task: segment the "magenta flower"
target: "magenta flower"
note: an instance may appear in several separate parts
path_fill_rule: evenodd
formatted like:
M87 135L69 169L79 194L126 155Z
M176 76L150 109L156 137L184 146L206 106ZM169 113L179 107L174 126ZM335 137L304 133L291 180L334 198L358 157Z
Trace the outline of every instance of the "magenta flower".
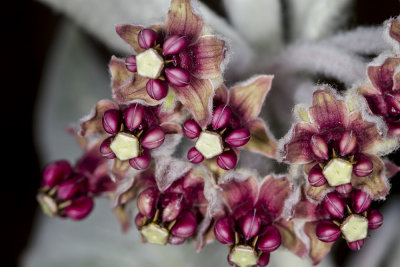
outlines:
M120 37L134 49L137 54L128 57L125 61L115 58L110 62L110 67L113 78L113 84L114 98L118 101L124 103L141 100L150 105L155 105L165 98L170 90L176 95L180 102L193 113L194 117L203 124L207 121L211 113L210 107L214 90L210 79L221 77L221 64L223 60L225 50L224 41L218 40L216 36L208 34L204 35L203 20L197 15L193 11L189 0L172 0L170 9L164 26L152 26L148 28L134 25L118 25L116 30Z
M215 159L219 167L225 170L233 169L236 165L239 157L237 148L242 147L249 150L260 153L269 157L274 157L276 150L276 144L274 138L267 128L264 122L258 117L265 98L271 86L272 76L263 75L265 76L259 76L241 85L235 86L228 91L224 85L218 88L214 97L214 111L212 117L206 126L202 127L200 123L192 119L187 120L183 126L183 131L186 136L191 139L196 139L196 143L194 147L189 150L187 156L190 162L195 163L199 163L206 159Z
M304 170L307 176L308 186L307 195L317 201L321 201L327 192L334 190L343 193L348 193L354 188L362 189L370 194L374 198L384 198L388 192L388 185L384 170L384 164L380 158L374 154L378 150L382 140L375 123L364 121L359 111L350 112L345 102L337 98L330 90L320 89L313 93L313 104L308 110L308 114L304 110L300 116L305 120L296 124L290 132L287 138L283 138L283 161L289 163L304 164Z

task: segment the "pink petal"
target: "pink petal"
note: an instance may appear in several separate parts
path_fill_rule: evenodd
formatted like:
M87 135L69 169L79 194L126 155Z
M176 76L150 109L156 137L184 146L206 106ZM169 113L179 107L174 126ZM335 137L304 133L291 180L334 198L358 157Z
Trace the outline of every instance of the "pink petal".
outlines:
M309 112L311 120L318 128L320 130L328 128L332 128L341 127L346 128L349 120L348 115L348 110L345 102L341 100L337 100L331 91L326 89L320 89L315 91L313 95L313 106L309 107Z
M212 114L211 106L212 102L213 91L213 86L209 80L202 80L192 77L190 84L184 87L173 87L175 93L184 106L191 111L195 119L201 128L204 128L209 122L211 118Z
M269 130L264 122L260 119L256 119L247 123L246 127L249 131L251 136L249 141L243 148L253 152L257 152L270 158L275 158L276 156L277 144L275 138Z
M114 56L113 55L109 64L109 69L112 77L112 89L114 90L116 89L125 83L133 76L132 72L128 71L125 64L125 61Z
M368 85L363 85L358 88L358 90L365 98L367 102L369 107L374 114L382 115L383 116L387 116L387 109L388 111L387 105L383 96L380 90L372 86Z
M273 76L271 75L261 75L242 85L236 86L230 89L230 105L235 112L239 115L244 122L254 119L258 116L261 110L265 98L271 87Z
M315 222L308 222L304 225L304 229L303 227L305 233L309 239L310 244L309 245L309 256L311 260L313 265L315 265L319 263L330 251L334 243L335 242L326 242L320 241L316 235L316 227L318 223L318 221L313 221Z
M386 161L384 162L385 166L385 174L388 179L392 178L395 175L400 171L400 167L398 166L394 163L389 161Z
M301 123L296 124L292 131L290 141L284 145L284 156L283 160L287 162L301 164L307 163L313 161L313 154L310 146L310 142L311 138L314 134L318 133L318 130L312 125L308 123L304 122L299 122Z
M356 136L358 145L361 151L368 151L374 148L375 146L381 144L382 140L375 123L369 122L363 120L360 112L357 111L350 114L350 121L348 129L353 131Z
M400 42L400 20L393 20L390 24L389 33L390 37L397 41L399 44Z
M116 31L121 38L128 44L138 53L142 52L145 50L139 46L138 41L138 35L141 30L145 27L136 25L125 24L123 25L117 25L116 27ZM161 32L161 26L155 25L149 27L148 28L153 30L157 32Z
M89 135L92 134L99 134L97 133L104 134L105 132L102 123L102 118L105 111L112 109L119 109L119 108L117 104L110 100L100 100L88 116L82 119L80 126L80 130L79 134L83 136Z
M387 58L383 63L381 66L369 66L367 69L367 73L369 78L373 85L377 88L383 93L383 92L392 91L393 87L393 78L395 69L399 66L400 62L400 58Z
M301 258L305 256L307 250L306 246L302 241L296 234L294 228L294 222L293 220L287 221L283 219L282 219L277 222L273 223L278 229L280 233L282 242L282 245Z
M373 199L384 199L389 191L389 187L385 172L384 165L383 161L378 157L372 154L368 154L364 153L373 163L373 172L369 175L365 177L358 177L354 175L352 177L351 182L354 188L355 187L363 190L371 195Z
M195 42L199 37L202 31L203 26L204 22L198 15L194 14L191 5L190 0L172 0L170 10L168 13L167 19L165 25L166 36L176 35L174 34L186 36L190 43Z

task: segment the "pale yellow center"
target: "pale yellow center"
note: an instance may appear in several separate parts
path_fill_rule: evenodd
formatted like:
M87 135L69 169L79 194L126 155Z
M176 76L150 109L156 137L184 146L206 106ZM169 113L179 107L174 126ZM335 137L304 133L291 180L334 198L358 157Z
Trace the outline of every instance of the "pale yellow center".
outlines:
M202 131L197 141L195 146L198 151L206 158L209 159L214 157L222 153L223 151L223 145L221 136L219 134L207 131Z
M118 133L110 145L110 149L114 152L117 158L121 160L126 160L137 157L139 154L139 141L136 136L126 133Z
M154 223L151 223L147 225L143 227L142 226L141 233L146 240L148 242L153 244L164 245L167 243L169 235L168 230L164 228L162 228L158 225Z
M159 77L164 66L164 61L157 51L151 48L150 48L136 56L137 71L139 75L149 78L156 79Z
M337 186L349 183L351 180L352 171L353 167L351 163L345 160L338 158L334 158L325 166L323 170L323 174L325 177L330 186Z
M367 237L368 227L368 221L365 217L358 215L351 215L342 223L341 228L341 230L345 238L348 242L353 242L359 240L364 239Z
M258 257L256 253L252 247L246 246L241 245L234 248L233 249L230 255L230 260L237 265L241 267L244 267L256 265L258 261Z

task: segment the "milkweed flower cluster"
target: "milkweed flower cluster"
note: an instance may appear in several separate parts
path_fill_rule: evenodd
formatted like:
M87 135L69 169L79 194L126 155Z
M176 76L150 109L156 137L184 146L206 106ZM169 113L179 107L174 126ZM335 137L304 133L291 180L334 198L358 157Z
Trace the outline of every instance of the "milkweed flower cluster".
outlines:
M315 265L326 256L335 241L342 236L352 250L361 250L370 231L383 225L383 215L371 206L372 201L385 199L389 192L389 180L400 168L381 157L396 150L399 142L400 97L400 51L399 46L400 20L391 20L386 27L388 38L394 47L368 66L366 80L343 94L337 92L328 85L317 86L312 95L312 104L308 107L300 103L295 109L297 121L283 138L277 141L260 116L265 99L273 84L274 75L257 75L229 88L223 82L223 72L229 50L222 39L214 34L192 7L190 0L172 0L165 24L144 26L126 24L116 26L117 34L135 51L123 60L113 56L109 64L113 100L100 100L89 115L83 118L74 134L84 150L84 154L74 166L65 161L54 161L44 169L42 182L37 198L45 213L52 217L57 216L80 220L86 218L94 207L94 198L105 194L112 199L114 211L124 231L134 224L145 242L161 245L179 245L185 242L193 242L198 251L214 240L228 247L227 262L234 267L266 266L276 249L284 247L300 257L308 256ZM260 157L287 163L292 170L286 174L271 174L261 179L256 171L238 168L242 150L254 152ZM134 205L137 209L136 216L131 216Z

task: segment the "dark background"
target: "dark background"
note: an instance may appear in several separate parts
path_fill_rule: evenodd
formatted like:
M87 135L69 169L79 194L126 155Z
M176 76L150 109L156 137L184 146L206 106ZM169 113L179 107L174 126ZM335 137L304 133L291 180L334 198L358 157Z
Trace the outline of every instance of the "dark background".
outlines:
M32 138L33 120L33 112L36 98L38 94L40 80L47 53L59 21L62 15L55 13L46 6L32 0L2 1L1 53L2 92L1 101L2 113L0 126L2 135L2 169L0 193L1 213L1 266L18 266L18 257L26 246L30 236L37 205L35 198L36 191L39 187L40 175L40 167L43 163L39 162ZM357 0L352 13L348 29L361 25L379 25L388 18L400 15L399 0ZM344 244L334 246L335 261L339 267L346 260L346 256L349 252ZM108 62L112 53L95 40L89 39L104 57L104 63ZM220 15L225 16L220 1L203 0ZM392 194L400 194L400 181L398 176L392 179ZM400 165L400 153L389 157Z

